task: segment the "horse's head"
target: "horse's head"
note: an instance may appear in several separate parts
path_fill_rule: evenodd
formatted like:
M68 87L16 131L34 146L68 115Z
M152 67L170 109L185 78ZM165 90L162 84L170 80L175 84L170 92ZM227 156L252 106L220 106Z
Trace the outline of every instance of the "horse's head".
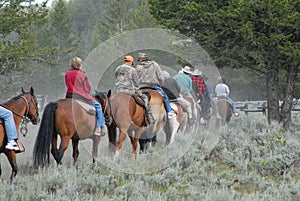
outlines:
M26 111L24 116L25 116L31 120L32 124L36 125L38 124L40 120L39 116L37 100L35 95L34 92L33 88L31 86L30 91L31 92L25 92L23 88L22 87L22 91L23 95L21 96L24 100L26 103Z
M107 93L105 92L96 92L95 99L101 104L105 119L106 124L109 125L112 123L111 106L110 98L111 94L111 90L110 89Z

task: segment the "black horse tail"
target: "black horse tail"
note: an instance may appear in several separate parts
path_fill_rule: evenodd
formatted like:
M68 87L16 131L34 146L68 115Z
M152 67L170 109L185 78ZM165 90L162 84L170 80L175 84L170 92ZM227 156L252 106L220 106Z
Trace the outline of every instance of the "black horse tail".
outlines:
M43 113L43 115L41 123L36 140L34 147L33 155L34 165L37 166L42 166L49 165L50 161L50 147L52 140L53 136L56 134L55 129L55 113L57 109L58 104L55 102L50 102L46 107Z
M109 125L107 125L108 134L109 140L109 155L111 156L115 155L114 154L117 138L116 125L114 121Z

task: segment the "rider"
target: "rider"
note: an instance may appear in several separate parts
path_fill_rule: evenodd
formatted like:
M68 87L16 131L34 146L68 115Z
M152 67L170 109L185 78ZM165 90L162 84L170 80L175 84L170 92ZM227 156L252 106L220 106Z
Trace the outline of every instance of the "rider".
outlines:
M229 97L230 90L229 89L228 85L225 84L225 80L220 75L217 79L217 85L215 86L215 90L216 96L217 98L221 98L224 97L231 103L233 112L236 117L240 115L237 112L234 101Z
M75 58L71 59L70 64L71 69L68 70L65 75L65 82L67 87L66 98L77 98L82 100L86 100L88 102L92 102L96 110L96 115L97 119L95 133L93 134L100 136L104 136L105 134L103 129L105 123L104 116L101 105L95 100L93 96L90 95L91 89L90 83L89 83L87 75L84 71L81 70L83 61L82 60L82 59L78 57L73 57Z
M162 84L162 87L163 89L166 93L170 101L171 100L177 100L179 104L183 105L183 108L187 110L186 111L188 114L189 121L191 122L193 121L192 117L193 118L191 106L189 102L180 95L181 89L180 87L174 78L170 77L169 73L167 71L163 71L164 81Z
M127 55L125 56L124 57L124 64L120 66L117 67L115 71L115 79L116 77L115 84L115 91L125 91L134 92L140 97L143 99L146 116L150 125L155 123L155 120L151 112L151 108L148 100L148 96L147 96L141 92L138 88L139 83L138 81L138 77L136 69L132 67L134 64L134 59L131 55Z
M191 94L191 92L193 89L193 85L192 80L190 76L190 75L192 72L190 67L189 66L185 66L185 67L181 69L178 74L174 76L174 78L180 87L181 89L180 93L184 98L185 96L193 100L193 98ZM189 102L190 103L190 107L192 107L191 103Z
M5 130L7 137L8 142L5 148L11 150L18 151L20 150L16 141L18 140L18 136L14 120L13 113L9 110L1 106L0 107L0 119L1 117L4 121Z
M172 109L168 98L163 90L160 86L164 80L164 78L162 75L162 71L159 65L154 61L150 61L145 53L139 53L139 55L138 59L139 63L137 66L137 71L139 76L140 86L141 87L151 87L159 91L163 97L164 98L164 102L165 108L169 118L174 118L176 117L176 113Z
M210 95L205 81L203 77L203 73L197 69L196 68L192 74L192 80L197 86L196 94L198 99L200 100L201 109L200 114L201 118L200 119L200 124L206 125L205 124L207 123L204 117L207 112L209 112L210 102Z

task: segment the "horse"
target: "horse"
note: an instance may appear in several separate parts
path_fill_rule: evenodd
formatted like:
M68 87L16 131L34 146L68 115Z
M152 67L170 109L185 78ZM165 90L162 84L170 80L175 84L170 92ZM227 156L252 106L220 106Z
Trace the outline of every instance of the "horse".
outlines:
M148 128L144 129L144 131L140 139L139 138L140 150L141 153L146 152L149 147L149 146L153 145L154 146L157 142L157 133L163 130L165 133L166 139L165 144L168 145L170 144L171 136L171 132L172 128L170 126L169 117L168 119L164 104L164 99L160 92L154 89L148 88L142 88L141 90L142 92L146 92L150 94L151 98L149 103L150 103L152 113L156 120L155 124L152 126Z
M198 106L196 102L196 96L194 92L192 90L191 92L191 96L188 96L184 94L182 94L182 97L188 101L190 103L192 111L193 116L193 120L194 119L196 120L189 125L189 127L192 129L190 130L196 131L198 128L199 127L200 115L199 116L200 111Z
M180 133L182 134L186 131L188 122L188 114L185 110L184 112L183 106L180 103L175 101L171 101L170 103L172 108L176 113L176 117L175 121L170 121L171 134L170 143L170 144L174 142L174 140L176 133Z
M113 121L110 126L107 126L108 131L109 143L109 154L113 153L118 157L123 142L126 138L127 134L130 138L132 149L132 158L135 160L137 156L137 148L140 137L144 129L147 125L147 121L145 115L145 111L142 105L134 96L134 92L123 91L119 91L113 94L110 98L111 106L111 114ZM117 140L117 127L119 130L119 136Z
M215 107L216 125L217 129L219 126L221 122L222 125L226 125L224 124L229 123L233 113L232 107L230 102L224 98L218 98L214 103Z
M58 99L57 101L48 103L45 107L41 123L35 143L33 154L34 166L42 166L49 165L50 161L50 145L51 147L51 153L58 165L63 163L61 161L65 152L68 147L69 141L72 140L74 166L78 158L79 154L78 146L79 140L88 139L88 138L93 140L93 146L92 153L93 161L94 163L98 153L98 145L101 139L101 136L97 136L93 134L96 126L96 113L93 106L74 98ZM109 102L110 90L109 93L100 92L95 95L96 100L102 105L102 109L105 116L105 119L110 118L110 104ZM59 148L57 146L58 135L60 136L61 140ZM87 112L84 107L92 108L92 112Z
M22 125L21 132L24 136L27 134L27 123L30 121L33 125L37 125L40 119L39 118L38 105L36 97L34 93L34 89L31 87L29 92L25 92L23 88L21 94L11 99L7 102L1 105L12 111L16 127L17 129L20 125L23 119ZM18 168L16 161L16 153L20 153L12 150L4 149L7 142L3 121L0 125L0 153L4 153L8 159L12 169L12 172L10 178L10 182L12 183L14 178L17 174ZM20 146L21 152L25 151L24 147ZM2 172L0 165L0 176Z

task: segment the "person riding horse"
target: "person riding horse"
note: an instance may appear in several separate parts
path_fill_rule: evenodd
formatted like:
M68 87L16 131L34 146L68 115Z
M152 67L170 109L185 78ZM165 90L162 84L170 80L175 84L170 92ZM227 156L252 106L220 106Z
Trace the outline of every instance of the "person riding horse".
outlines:
M164 81L164 77L162 75L162 71L159 65L154 61L150 61L145 53L139 53L139 55L138 59L139 63L136 68L138 73L139 79L139 87L141 88L145 87L149 87L154 89L160 92L164 99L164 102L165 108L169 118L176 118L176 113L172 109L169 100L164 91L160 86L163 82Z
M192 72L190 67L188 66L186 66L183 68L173 77L181 88L180 95L187 100L192 100L187 102L189 102L189 107L192 108L193 108L192 102L194 98L192 97L191 93L193 89L193 87L192 80L190 76ZM192 120L192 123L196 118L196 113L194 110L194 115L193 113L191 118L190 116L190 120Z
M192 113L192 109L190 103L180 95L181 89L180 87L174 78L171 77L167 71L163 71L164 81L162 84L162 87L163 89L166 93L170 101L175 100L182 106L182 107L185 112L187 112L188 116L188 120L189 118L190 122L193 117Z
M77 57L75 57L71 59L70 64L71 69L68 70L65 75L65 82L67 87L66 98L77 98L93 104L96 110L96 114L97 120L96 124L95 135L102 136L106 135L105 134L103 129L105 122L104 115L102 111L101 105L95 100L93 96L90 95L91 89L90 83L89 83L87 75L84 71L81 70L83 62L81 58Z
M192 74L192 81L197 85L196 90L195 92L200 103L199 103L201 107L200 116L200 124L204 125L207 124L207 120L205 118L206 114L210 112L211 102L211 96L203 75L202 71L200 71L197 69L196 68Z
M233 114L234 112L234 116L238 117L240 115L237 112L236 108L235 103L229 96L230 91L228 85L225 84L225 80L220 75L217 79L217 85L215 87L215 92L217 99L225 98L227 100L231 103Z
M142 93L141 92L138 88L139 82L137 73L136 69L132 67L134 64L134 59L131 55L126 55L124 58L124 64L120 66L118 66L115 70L115 84L114 84L116 92L123 91L133 92L139 96L144 102L143 106L145 110L145 112L149 125L155 124L155 120L152 114L150 105L148 100L148 96Z

